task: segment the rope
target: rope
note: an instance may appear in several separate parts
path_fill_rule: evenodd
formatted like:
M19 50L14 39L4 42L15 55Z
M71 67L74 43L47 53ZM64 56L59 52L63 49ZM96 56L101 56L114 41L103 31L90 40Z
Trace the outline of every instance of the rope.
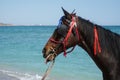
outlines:
M51 70L55 62L55 61L54 59L48 67L44 75L41 80L45 80L46 76L47 77Z

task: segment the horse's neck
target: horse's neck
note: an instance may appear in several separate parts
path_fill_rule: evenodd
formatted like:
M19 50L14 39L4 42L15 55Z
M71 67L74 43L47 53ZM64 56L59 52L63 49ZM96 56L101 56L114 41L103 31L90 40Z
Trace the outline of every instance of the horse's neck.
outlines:
M79 26L79 33L81 36L81 43L78 45L80 46L87 52L94 61L99 68L101 69L101 66L99 61L101 58L102 57L98 58L100 57L94 55L94 47L93 49L94 45L93 47L94 43L94 24L91 23L87 21L82 21L84 22L80 22L78 28ZM100 28L99 27L99 29L100 29Z
M81 38L82 42L78 45L80 46L87 52L94 61L98 67L103 71L101 72L105 72L106 74L106 70L107 71L111 72L113 67L115 68L115 67L118 61L119 63L120 61L120 53L119 55L120 49L120 45L119 47L120 41L120 36L108 30L104 29L100 27L97 27L98 34L101 34L99 35L98 35L100 43L100 44L102 51L100 54L94 55L94 45L93 47L94 43L94 25L91 23L87 21L82 19L82 21L80 18L79 23L79 27L78 25L79 31L80 36L81 34ZM110 67L111 65L112 62L112 67ZM111 60L113 61L110 61Z
M78 27L79 27L79 31L81 36L82 43L81 41L82 44L79 45L84 49L91 55L93 55L93 48L94 34L94 25L88 21L82 19L82 21L81 19Z

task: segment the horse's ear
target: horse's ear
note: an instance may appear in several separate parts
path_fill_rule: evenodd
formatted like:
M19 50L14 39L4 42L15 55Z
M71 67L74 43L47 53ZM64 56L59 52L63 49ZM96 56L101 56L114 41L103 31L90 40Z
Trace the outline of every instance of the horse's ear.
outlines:
M71 15L68 13L70 12L67 12L62 6L62 10L63 10L65 16Z
M62 9L64 13L64 15L67 17L65 18L71 19L72 17L70 13L68 12L62 7Z

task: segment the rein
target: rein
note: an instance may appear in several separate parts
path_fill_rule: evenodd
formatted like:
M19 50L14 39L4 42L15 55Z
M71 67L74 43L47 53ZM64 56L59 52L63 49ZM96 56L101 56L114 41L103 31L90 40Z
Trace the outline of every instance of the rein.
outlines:
M44 75L41 80L45 80L46 76L47 77L51 70L55 62L55 60L52 61L52 62L48 67Z
M63 44L64 55L66 58L67 53L71 53L74 49L77 44L75 44L71 50L67 52L66 51L66 46L68 39L70 36L74 27L76 27L76 33L79 40L80 40L80 37L78 31L76 22L76 18L72 16L72 22L70 23L70 27L68 32L66 36L63 41L56 41L55 39L51 38L50 39L51 42L53 42L57 44Z

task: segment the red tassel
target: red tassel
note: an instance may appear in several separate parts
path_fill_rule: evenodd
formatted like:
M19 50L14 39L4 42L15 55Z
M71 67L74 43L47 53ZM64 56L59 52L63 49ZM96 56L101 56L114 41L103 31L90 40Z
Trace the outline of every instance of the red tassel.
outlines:
M98 47L98 52L101 53L101 49L98 37L98 32L96 26L94 28L94 55L98 54L97 53L97 49Z

